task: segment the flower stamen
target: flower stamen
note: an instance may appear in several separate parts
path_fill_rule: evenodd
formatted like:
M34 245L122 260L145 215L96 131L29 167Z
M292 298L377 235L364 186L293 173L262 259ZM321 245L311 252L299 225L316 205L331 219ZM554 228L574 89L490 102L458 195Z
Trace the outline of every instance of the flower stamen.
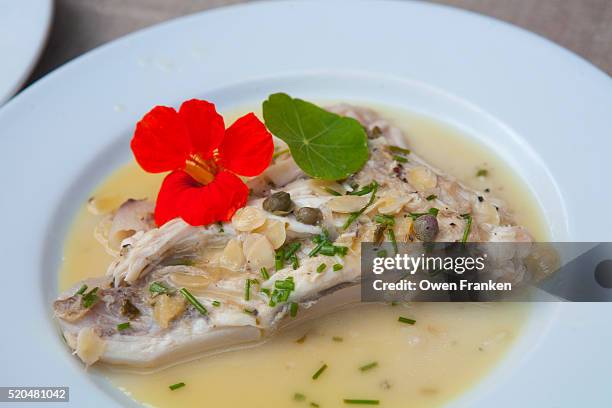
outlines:
M198 154L192 154L186 161L184 170L188 174L201 184L205 185L213 181L218 170L217 166L213 160L208 160L202 159Z

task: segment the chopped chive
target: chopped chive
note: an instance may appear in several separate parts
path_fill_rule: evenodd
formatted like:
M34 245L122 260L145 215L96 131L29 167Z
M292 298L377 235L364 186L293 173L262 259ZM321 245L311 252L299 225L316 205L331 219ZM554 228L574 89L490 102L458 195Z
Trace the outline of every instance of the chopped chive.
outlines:
M337 263L335 264L334 264L332 268L333 268L333 271L338 271L343 269L343 265L338 263Z
M315 408L319 408L320 406L320 405L314 402L310 402L310 406Z
M373 190L375 186L375 182L371 183L359 190L354 190L350 192L346 193L349 195L354 195L361 196L365 195L369 193Z
M323 255L330 256L331 256L335 255L336 251L333 245L331 244L324 244L320 249L319 253Z
M291 258L292 263L292 267L295 271L299 266L299 261L297 257L298 256L293 255Z
M317 273L321 273L326 270L327 266L325 263L321 263L317 268L316 271Z
M244 312L251 315L256 316L256 314L257 314L255 309L251 310L252 309L245 309L247 308L243 309Z
M284 260L288 260L293 257L296 252L298 251L301 246L301 242L293 242L293 243L286 245L286 247L284 250Z
M169 389L173 391L180 388L184 387L186 384L183 382L178 382L180 383L173 384L169 386Z
M346 256L346 255L348 252L348 247L344 246L334 246L336 254L342 257Z
M426 199L427 201L431 201L437 199L437 195L433 194L432 194L426 197Z
M377 257L381 257L382 258L387 257L388 254L386 250L384 249L377 251Z
M366 371L367 371L378 366L378 362L371 362L371 363L364 365L360 367L359 366L359 370L363 372Z
M164 285L160 282L155 281L157 282L150 283L152 284L149 287L149 291L154 294L164 294L169 292L169 289Z
M99 300L99 298L97 295L98 287L95 287L88 292L83 294L81 300L82 306L88 309L95 305Z
M269 278L270 276L268 272L266 267L262 267L260 270L262 276L264 280L270 279Z
M76 293L75 291L75 295L81 295L87 290L88 286L85 284L83 284L79 289Z
M416 320L408 318L401 316L398 318L398 322L405 323L405 324L414 325L416 322Z
M290 305L290 316L292 317L296 317L298 310L298 304L295 302L291 302Z
M284 250L282 249L278 249L275 255L275 267L276 271L277 271L283 268L284 264Z
M343 400L345 404L352 404L371 405L379 405L380 401L378 400L357 399L356 399L345 399Z
M470 214L463 214L462 217L467 220L462 239L462 243L466 243L471 229L472 221L472 215Z
M439 212L439 209L434 207L431 208L427 211L429 212L421 213L409 213L410 217L414 220L415 220L421 216L426 215L430 215L437 216Z
M488 170L484 169L479 169L476 174L477 177L486 177L488 174Z
M333 341L338 342L343 342L343 338L338 336L333 336L332 339Z
M371 196L369 200L364 207L357 212L351 213L349 217L343 226L343 229L346 230L359 216L363 214L368 207L373 203L376 197L376 193L378 188L378 183L374 181L370 185L372 186L371 191Z
M340 196L343 195L339 192L328 187L325 187L324 190L330 194L336 196Z
M393 229L389 228L388 230L387 228L387 236L388 234L389 241L391 241L394 251L395 254L398 254L398 247L395 235Z
M374 216L374 221L380 224L389 226L393 226L395 223L395 219L393 216L382 214L378 214Z
M313 374L312 379L314 380L318 379L320 376L327 368L328 367L327 364L324 364Z
M407 163L408 161L405 157L398 155L393 155L393 159L398 162L401 163Z
M219 307L221 304L221 302L217 300L216 300L212 302L212 306L215 307Z
M298 401L302 401L306 399L306 396L303 394L299 393L295 393L293 397L294 400Z
M188 301L202 314L205 315L207 314L207 310L189 291L185 288L181 288L180 292L186 299Z
M408 149L402 148L398 146L390 145L388 145L387 148L390 151L394 153L409 154L412 152Z
M275 288L279 289L290 290L294 290L295 288L295 283L291 280L286 279L284 280L279 280L275 281Z
M250 293L251 279L246 279L245 282L244 297L246 301L249 301L250 299Z
M266 288L261 288L260 291L268 296L270 296L270 289Z
M129 321L127 322L121 323L117 325L117 329L118 331L122 331L127 329L130 328L130 323Z

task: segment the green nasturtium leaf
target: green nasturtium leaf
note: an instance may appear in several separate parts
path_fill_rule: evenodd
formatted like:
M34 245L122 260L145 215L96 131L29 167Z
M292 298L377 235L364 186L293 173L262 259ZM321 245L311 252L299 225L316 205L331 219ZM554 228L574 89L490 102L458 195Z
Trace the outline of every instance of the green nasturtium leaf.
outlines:
M312 177L327 180L337 180L345 178L361 169L367 160L369 153L367 143L367 136L363 127L357 120L332 113L304 100L293 98L283 93L277 93L269 96L267 100L263 102L263 115L266 127L275 135L286 142L297 165L307 174Z

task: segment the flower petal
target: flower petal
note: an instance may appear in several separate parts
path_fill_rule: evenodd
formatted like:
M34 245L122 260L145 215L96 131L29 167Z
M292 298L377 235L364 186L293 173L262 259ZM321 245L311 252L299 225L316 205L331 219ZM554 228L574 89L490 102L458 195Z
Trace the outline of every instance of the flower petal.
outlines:
M220 221L227 221L232 217L236 210L244 206L247 200L249 192L247 187L237 176L225 171L218 173L213 181L206 185L200 184L183 171L175 171L168 175L164 181L158 195L155 213L155 221L159 227L170 220L179 216L188 223L195 226L206 225Z
M156 106L143 117L138 123L131 143L131 147L137 162L146 172L158 173L182 168L191 150L191 144L187 128L177 113L173 108L162 106Z
M224 136L225 126L223 117L216 112L215 105L206 101L196 99L192 99L183 103L179 110L179 115L186 126L188 130L191 143L191 153L197 154L204 159L209 159L213 156L213 151L219 146Z
M252 112L238 119L226 130L224 139L219 147L219 162L222 167L243 176L256 176L265 170L269 165L272 158L274 147L272 137L264 125Z

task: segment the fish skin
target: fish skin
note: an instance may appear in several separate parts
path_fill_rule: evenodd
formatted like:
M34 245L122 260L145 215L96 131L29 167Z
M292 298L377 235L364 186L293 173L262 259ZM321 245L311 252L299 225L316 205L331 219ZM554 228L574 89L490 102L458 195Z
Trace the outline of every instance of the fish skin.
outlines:
M359 301L358 291L347 297L347 287L357 287L360 274L359 242L372 237L376 226L371 218L376 210L378 200L347 229L342 228L348 215L331 214L325 204L334 197L317 194L308 184L303 172L293 170L296 180L289 180L286 185L264 190L265 195L280 189L289 192L297 205L320 208L324 214L324 225L335 245L349 247L347 256L307 256L314 245L310 238L321 233L321 226L309 226L297 222L294 216L283 217L267 214L268 218L287 221L289 239L305 239L297 254L301 265L295 270L288 264L263 283L260 273L247 268L217 277L202 290L192 293L208 311L203 315L190 304L183 314L170 322L168 328L161 328L152 316L156 296L148 290L152 282L161 282L181 296L171 280L177 273L192 276L207 276L215 265L210 259L202 259L203 253L220 249L232 238L243 240L247 234L236 231L230 223L200 227L191 226L177 218L158 228L152 228L143 223L142 229L122 241L120 250L108 269L106 277L85 281L89 288L99 287L99 301L89 309L82 308L81 295L74 295L83 281L60 296L54 303L53 308L61 330L70 348L74 350L79 332L92 327L106 345L98 360L103 363L133 367L158 367L179 362L194 356L222 351L265 340L286 323L290 301L300 304L299 318L309 315L308 309L325 303L323 312ZM338 105L329 110L358 119L371 134L376 127L383 132L379 137L369 140L370 158L362 170L345 181L346 189L352 182L363 186L375 181L380 185L376 197L396 196L406 200L404 211L425 212L434 205L440 209L438 241L455 241L461 239L466 221L461 215L473 210L482 196L495 203L499 213L497 224L488 224L475 218L469 238L474 241L511 241L532 240L527 231L516 224L502 202L483 192L474 190L429 165L412 151L407 163L398 164L386 147L390 144L406 147L401 132L372 111L347 105ZM274 290L275 282L293 278L295 286L286 303L270 306L268 297L257 288ZM408 182L406 174L416 167L424 167L436 177L436 186L421 192ZM126 321L119 305L127 299L140 311L139 316L130 321L131 328L118 332L117 325ZM244 300L245 279L259 279L259 284L253 286L249 300ZM246 205L261 208L264 197L253 196ZM184 259L193 260L195 265L172 264ZM323 262L328 266L324 272L318 273L317 269ZM332 271L332 264L343 264L342 270ZM433 202L425 199L432 193L439 197ZM213 307L213 301L221 298L221 307ZM254 184L269 186L268 179Z

